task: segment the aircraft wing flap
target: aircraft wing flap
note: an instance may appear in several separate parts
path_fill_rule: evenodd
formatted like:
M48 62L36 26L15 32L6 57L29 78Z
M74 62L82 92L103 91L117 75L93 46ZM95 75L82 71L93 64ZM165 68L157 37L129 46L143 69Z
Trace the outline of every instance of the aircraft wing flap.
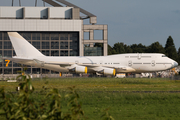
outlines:
M57 65L64 66L70 66L74 64L74 63L61 62L45 62L45 64Z
M60 62L45 62L45 64L59 65L62 66L70 66L75 64L80 66L93 67L98 67L100 65L92 64L84 64L78 63L74 63Z

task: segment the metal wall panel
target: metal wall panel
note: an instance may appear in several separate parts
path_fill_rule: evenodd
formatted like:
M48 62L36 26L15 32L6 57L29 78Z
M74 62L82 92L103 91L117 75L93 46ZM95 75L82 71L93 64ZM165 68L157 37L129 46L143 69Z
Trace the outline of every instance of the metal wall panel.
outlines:
M55 20L39 19L40 20L32 19L0 19L0 31L81 31L81 24L82 20Z
M37 29L36 30L37 27L36 20L25 20L25 31L36 31Z
M82 22L78 20L74 20L73 23L74 21L73 25L74 23L74 28L73 29L74 31L78 31L82 29L81 26L82 28Z
M3 18L23 18L23 8L21 7L1 7L1 12L0 17Z
M47 7L25 7L25 18L47 18L48 16L48 11Z
M61 25L62 27L62 24L60 20L49 20L49 31L61 31L62 30Z
M73 27L74 29L73 25L73 21L71 20L62 20L62 29L65 31L69 31L74 30Z
M48 17L48 7L24 7L25 11L24 14L24 18L36 18L47 19ZM71 19L72 17L72 7L49 7L49 18L54 18ZM23 18L23 7L0 7L0 17L3 18Z
M49 29L48 20L37 20L37 31L49 31Z
M11 20L12 27L11 30L14 31L24 31L24 27L25 29L24 24L24 20L20 19L14 20L15 19Z
M11 31L12 23L11 25L11 20L7 19L0 19L0 31Z
M49 14L50 12L49 17L52 18L64 18L69 19L73 17L71 17L72 15L72 7L51 7L50 6L49 11L50 9Z

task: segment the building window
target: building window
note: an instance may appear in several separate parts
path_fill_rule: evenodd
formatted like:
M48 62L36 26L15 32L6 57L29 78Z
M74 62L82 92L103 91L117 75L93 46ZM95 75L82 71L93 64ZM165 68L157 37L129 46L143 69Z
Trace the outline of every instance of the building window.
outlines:
M0 58L2 55L2 50L0 50Z
M49 46L49 42L42 42L42 49L49 49L50 47Z
M31 40L31 33L23 33L23 35L24 39L29 40Z
M78 43L76 42L70 42L70 49L77 50L78 48Z
M60 56L68 56L68 51L61 50L63 51L60 52Z
M60 42L60 49L68 49L68 42Z
M6 33L4 33L4 35L3 39L6 40L10 40L8 34Z
M66 33L62 33L60 36L60 40L68 40L68 34Z
M78 33L74 33L70 34L70 40L77 41L78 39Z
M32 68L32 73L35 74L40 74L40 68ZM40 77L40 76L39 75L39 77Z
M35 48L40 49L40 42L32 42L32 44Z
M49 51L50 50L42 50L42 54L44 54L46 56L50 56Z
M12 50L4 50L4 57L12 57Z
M31 68L26 68L28 69L24 70L26 74L31 74Z
M2 40L2 32L0 32L0 40Z
M84 50L84 56L102 56L103 54L103 48L101 47L91 47L93 48L89 47L85 47Z
M51 42L51 49L59 49L59 42Z
M51 52L51 56L59 56L59 51L57 50L52 50Z
M40 33L32 33L32 40L40 40Z
M10 41L4 41L4 49L12 49L12 45Z
M59 74L59 72L55 71L51 71L51 74Z
M49 38L50 34L48 33L42 33L42 40L50 40L50 36Z
M70 56L78 56L78 55L77 51L70 51Z
M0 40L0 49L2 49L2 42Z
M52 33L51 36L51 40L59 40L59 34L57 33Z
M21 68L13 68L13 74L20 74Z
M12 69L11 68L8 68L4 69L4 74L12 74Z
M23 66L19 63L17 63L13 62L13 67L20 67Z
M44 69L42 69L42 73L47 74L51 73L50 72L50 70Z
M0 60L0 67L2 67L2 59L0 58L1 60ZM0 57L2 57L0 52ZM1 52L1 51L0 51ZM0 69L1 69L1 68Z

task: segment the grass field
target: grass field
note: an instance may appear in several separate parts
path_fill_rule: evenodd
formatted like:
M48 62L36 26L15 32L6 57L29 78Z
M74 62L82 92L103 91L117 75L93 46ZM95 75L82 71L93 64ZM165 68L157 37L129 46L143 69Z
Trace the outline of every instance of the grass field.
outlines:
M43 86L47 86L49 88L58 88L62 96L62 107L65 112L67 111L66 104L68 103L64 97L68 90L67 88L72 86L76 86L77 91L80 96L80 100L82 104L83 109L85 113L85 118L90 120L101 119L101 115L103 114L103 110L108 109L110 114L117 120L121 119L122 120L137 120L141 119L166 120L176 120L180 119L180 91L180 80L174 80L155 78L151 79L145 78L125 78L121 79L115 78L68 78L50 79L47 78L42 80L38 79L33 79L33 85L35 88L34 98L38 100L43 97L39 92ZM7 91L14 92L17 85L18 87L18 83L14 83L0 82L0 87L5 87ZM47 85L44 83L48 81Z

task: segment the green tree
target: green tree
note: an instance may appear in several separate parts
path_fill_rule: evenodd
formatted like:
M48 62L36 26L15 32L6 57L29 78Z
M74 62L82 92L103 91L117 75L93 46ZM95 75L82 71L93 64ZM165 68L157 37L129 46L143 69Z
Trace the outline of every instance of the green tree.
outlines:
M178 59L177 61L180 65L180 47L179 47L178 51L177 55L178 53Z
M101 43L95 43L94 47L103 47L103 44Z
M115 43L113 48L116 52L118 54L125 53L124 44L125 43L121 43L117 42L119 43Z
M172 59L177 61L178 59L178 55L174 44L173 40L171 36L169 36L166 42L165 49L165 51L166 55Z
M145 53L147 47L141 44L136 45L138 44L134 44L132 45L131 46L132 51L133 49L133 53Z
M112 51L113 51L112 47L108 44L108 55L112 55Z
M125 53L132 53L133 51L130 46L124 45Z
M170 36L169 36L166 42L165 49L166 49L171 46L174 46L173 38Z
M154 42L156 43L152 43L147 49L146 52L151 53L161 53L165 54L165 52L164 47L158 42Z

